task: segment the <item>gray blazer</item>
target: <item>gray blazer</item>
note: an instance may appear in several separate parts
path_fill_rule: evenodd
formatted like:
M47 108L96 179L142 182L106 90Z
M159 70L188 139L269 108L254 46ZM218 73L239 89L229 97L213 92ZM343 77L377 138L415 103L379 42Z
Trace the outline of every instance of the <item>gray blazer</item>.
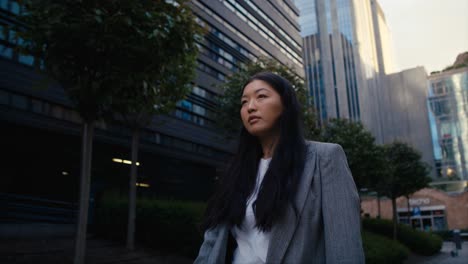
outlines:
M356 187L349 169L344 151L340 145L307 141L308 149L305 166L296 198L295 203L298 210L297 218L291 206L288 207L284 216L273 226L267 256L266 263L289 263L293 264L306 263L325 263L329 264L346 263L364 263L365 259L361 242L360 209L360 202ZM204 241L195 262L197 264L220 264L225 263L228 236L230 231L229 227L225 225L220 225L205 232Z

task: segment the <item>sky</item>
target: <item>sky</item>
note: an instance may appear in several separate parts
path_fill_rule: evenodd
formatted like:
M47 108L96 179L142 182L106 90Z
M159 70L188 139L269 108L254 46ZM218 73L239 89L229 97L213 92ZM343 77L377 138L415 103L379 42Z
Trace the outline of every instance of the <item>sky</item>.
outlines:
M393 37L393 44L397 71L424 65L428 73L441 70L447 66L452 65L455 60L457 55L468 50L468 0L378 0L385 14L387 23Z

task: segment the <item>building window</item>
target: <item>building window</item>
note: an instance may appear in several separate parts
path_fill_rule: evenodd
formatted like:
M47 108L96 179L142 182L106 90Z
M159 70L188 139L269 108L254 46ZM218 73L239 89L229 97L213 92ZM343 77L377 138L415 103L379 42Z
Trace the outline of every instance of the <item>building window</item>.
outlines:
M199 61L197 61L197 67L199 70L204 72L208 74L221 81L225 81L226 76L222 73L204 63Z
M19 3L16 1L10 1L10 11L15 14L18 15L20 14L21 9Z
M9 1L7 0L0 0L0 8L6 10L8 10L8 5Z
M13 95L11 97L12 101L12 105L16 108L24 110L27 110L28 108L28 102L27 97L20 95L11 94Z
M27 55L19 54L18 57L18 61L23 64L30 66L33 66L34 62L34 57L31 55Z
M0 56L8 59L12 59L13 55L13 49L4 45L0 44Z
M434 210L430 209L425 209L421 208L421 210L418 214L414 214L414 210L413 207L410 213L405 210L399 209L398 216L398 222L405 224L410 225L414 228L424 231L431 231L446 230L446 222L445 213L443 209L438 209Z

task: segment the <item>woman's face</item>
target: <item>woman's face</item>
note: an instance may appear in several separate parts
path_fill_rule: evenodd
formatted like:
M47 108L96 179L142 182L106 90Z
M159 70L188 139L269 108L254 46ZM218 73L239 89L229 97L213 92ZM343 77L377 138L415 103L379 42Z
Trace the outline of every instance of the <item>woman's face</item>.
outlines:
M240 112L243 124L247 131L253 136L262 137L272 135L278 132L278 125L277 127L278 120L283 110L283 106L280 95L267 83L261 80L254 80L245 87L241 99L241 104L242 104Z

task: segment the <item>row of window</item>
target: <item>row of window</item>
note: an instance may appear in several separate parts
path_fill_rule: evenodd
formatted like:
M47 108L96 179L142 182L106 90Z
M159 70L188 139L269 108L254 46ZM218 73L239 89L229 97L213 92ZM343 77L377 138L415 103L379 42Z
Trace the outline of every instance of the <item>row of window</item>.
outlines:
M202 145L192 142L184 140L170 136L147 130L142 131L142 137L143 139L166 147L171 148L177 149L189 152L201 154L207 156L219 158L221 159L227 156L227 154L221 151Z
M209 127L213 127L215 126L215 122L211 120L205 118L183 109L176 109L174 114L177 118L191 122L201 126Z
M450 101L449 98L446 98L442 100L430 100L430 107L435 116L446 115L450 115L452 112L452 106Z
M2 9L10 12L14 14L19 15L21 11L21 8L19 3L17 2L19 1L11 0L0 0L0 9Z
M293 50L287 45L282 41L275 36L275 34L268 29L238 3L234 0L219 0L230 10L246 23L253 29L261 35L273 45L277 47L283 53L295 63L300 66L302 66L302 62L301 55Z
M204 54L210 58L214 61L229 69L230 70L234 71L238 71L240 69L234 64L228 60L224 57L210 49L201 44L196 43L199 50L202 54ZM220 48L219 47L218 52L231 55L223 50Z
M247 43L253 48L259 52L262 56L267 57L274 57L268 52L259 46L249 38L230 24L230 23L223 19L202 3L197 0L191 1L194 3L211 17L213 18L230 30L234 34L236 35ZM213 33L228 44L234 47L233 44L239 45L228 38L221 32L204 21L200 18L198 18L199 23L203 26L207 28ZM249 59L256 61L257 57L249 53ZM287 56L287 52L283 49L281 52ZM302 67L301 63L298 65ZM215 29L214 33L212 29Z
M225 81L226 79L226 75L223 73L206 64L205 63L198 60L197 63L197 69L208 74L217 79L220 81Z
M35 58L33 56L29 55L24 55L14 51L14 49L5 45L1 44L0 45L0 57L2 57L8 59L17 61L22 64L30 66L33 66L35 62ZM43 67L42 60L38 62L41 63L41 67Z
M184 100L177 102L177 106L184 109L192 112L197 114L208 118L213 119L215 118L215 112L205 107L198 104L192 102L188 100Z
M211 25L203 19L197 16L196 18L196 22L206 29L221 40L232 47L251 60L255 60L256 56L251 53L227 36L222 32L216 28ZM265 56L268 56L268 53L262 49L241 33L227 22L212 11L202 3L197 0L193 0L193 4L194 3L201 9L210 16L225 26L235 34L248 43L255 49Z
M182 100L177 103L177 108L174 114L178 118L192 122L202 126L209 126L213 127L215 125L214 120L215 116L215 112L205 107L187 100Z
M212 107L207 107L197 103L195 103L190 100L182 100L176 103L177 108L174 113L175 116L181 119L192 122L201 126L214 127L215 123L214 124L215 113ZM198 86L193 86L192 91L192 95L196 97L202 97L200 98L196 98L196 101L199 101L208 105L215 103L217 99L217 95L214 93Z
M280 1L277 1L283 9L284 10L296 21L297 21L298 17L299 17L297 13L283 0L278 0Z
M272 26L284 37L295 47L300 50L302 49L300 45L294 40L283 30L274 22L270 19L270 17L265 14L261 9L250 0L243 0L254 10L264 19Z
M215 102L216 101L218 96L214 93L208 90L195 85L192 89L192 93L196 95L206 99L210 101Z
M4 90L0 90L0 105L6 105L18 109L67 121L75 123L81 123L82 119L76 111L68 107L28 96L9 92ZM153 142L159 144L169 147L202 154L210 156L214 156L218 157L225 156L226 154L211 148L188 141L151 131L145 131L142 133L144 138ZM97 122L95 125L98 129L107 130L108 126L103 122Z
M468 91L457 98L444 96L442 97L435 97L429 98L430 107L435 116L451 115L453 114L458 115L458 118L464 118L468 117Z
M213 120L215 117L215 113L213 107L207 106L203 106L203 104L209 105L213 105L218 100L218 96L213 92L201 87L194 85L192 88L192 97L194 97L196 102L197 100L202 104L198 103L192 102L192 99L182 100L176 103L176 109L173 113L174 116L181 119L192 122L201 126L205 126L214 127L215 124Z
M432 94L435 95L445 95L453 92L453 88L451 85L447 85L444 80L440 82L435 82L431 84Z
M60 110L60 108L54 107L51 108L47 105L42 104L36 100L32 100L32 111L35 112L40 113L44 111L49 112L49 107L51 110L51 115L61 119L65 116L70 116L64 119L77 122L78 118L69 112ZM35 58L29 55L25 55L15 52L13 48L2 44L0 44L0 56L9 59L16 60L21 63L30 66L34 65ZM1 39L6 41L11 44L22 44L22 40L20 38L16 38L16 32L12 30L4 30L4 27L0 27ZM216 100L215 98L215 94L199 87L194 87L192 92L197 95L212 101ZM200 125L212 123L212 121L196 116L187 117L188 113L184 113L182 118L186 120L190 120ZM206 111L199 106L193 105L193 110L196 114L205 115ZM16 100L16 98L22 98L17 96L13 96L13 100L18 107L22 108L27 107L23 104L21 104L21 99ZM180 113L176 113L176 116L181 117ZM38 109L45 106L45 110ZM214 114L209 113L210 117Z
M18 45L19 46L23 45L24 43L23 39L17 36L16 31L12 29L8 29L6 25L0 23L0 57L12 60L17 61L22 64L30 66L34 66L36 62L41 69L45 66L43 60L37 59L34 56L26 54L23 54L15 50L14 47Z

